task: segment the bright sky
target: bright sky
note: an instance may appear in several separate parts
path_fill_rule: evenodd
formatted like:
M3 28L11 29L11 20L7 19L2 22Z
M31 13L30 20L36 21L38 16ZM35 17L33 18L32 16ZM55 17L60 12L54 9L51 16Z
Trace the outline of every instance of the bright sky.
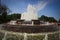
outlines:
M12 12L13 13L22 13L26 11L27 10L27 6L30 4L35 7L37 12L38 12L38 16L44 15L49 17L53 17L57 19L59 19L60 17L60 0L1 0L1 3L6 5Z

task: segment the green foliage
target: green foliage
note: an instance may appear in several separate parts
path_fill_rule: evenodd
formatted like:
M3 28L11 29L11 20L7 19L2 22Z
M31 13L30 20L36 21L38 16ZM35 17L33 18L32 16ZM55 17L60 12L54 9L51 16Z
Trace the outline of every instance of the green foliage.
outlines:
M51 17L49 17L49 22L57 22L57 20L55 18Z
M39 18L39 20L44 21L48 21L48 17L43 15Z
M16 14L6 15L6 13L5 13L1 15L0 16L0 23L4 23L7 22L11 20L16 20L21 18L21 14Z
M53 17L49 17L42 15L43 16L39 17L39 20L44 21L53 22L57 22L57 20Z
M2 23L2 16L0 14L0 23Z
M21 15L22 14L14 14L16 13L9 15L9 16L11 20L15 20L20 19Z
M11 20L15 20L20 19L21 15L22 14L14 14L16 13L9 15L7 14L10 12L9 8L5 5L0 5L0 23L5 23Z
M0 5L0 23L5 22L3 23L7 22L7 17L8 9L6 5Z

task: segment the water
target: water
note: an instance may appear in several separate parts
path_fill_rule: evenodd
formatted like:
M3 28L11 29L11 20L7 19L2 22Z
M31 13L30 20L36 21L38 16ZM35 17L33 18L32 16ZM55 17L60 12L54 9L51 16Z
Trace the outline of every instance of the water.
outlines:
M27 33L24 33L24 40L27 40Z
M21 19L23 20L24 19L26 21L30 21L34 19L36 19L34 20L38 19L37 11L36 10L34 6L30 4L29 4L27 8L27 11L22 13Z

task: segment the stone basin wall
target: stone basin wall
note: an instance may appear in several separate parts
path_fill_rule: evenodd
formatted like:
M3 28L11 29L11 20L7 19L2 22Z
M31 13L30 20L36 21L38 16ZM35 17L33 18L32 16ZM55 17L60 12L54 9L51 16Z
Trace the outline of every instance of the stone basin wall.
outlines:
M53 25L45 26L46 25L42 26L38 25L39 26L33 25L35 26L29 25L6 25L2 27L4 28L4 30L12 31L16 32L20 32L25 33L23 32L29 33L33 33L46 32L54 32L58 30L58 27Z

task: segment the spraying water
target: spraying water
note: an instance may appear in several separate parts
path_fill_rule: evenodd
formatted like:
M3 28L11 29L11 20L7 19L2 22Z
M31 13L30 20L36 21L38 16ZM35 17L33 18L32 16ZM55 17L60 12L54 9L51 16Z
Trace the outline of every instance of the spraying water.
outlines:
M37 16L38 11L42 10L47 4L47 2L46 2L40 1L42 2L38 2L37 6L36 4L37 7L32 6L34 5L28 4L27 11L27 12L22 13L21 19L24 19L25 21L29 21L38 19L38 14Z
M29 4L27 8L27 12L22 13L21 19L25 19L25 21L30 21L36 19L34 20L38 19L37 13L35 8L33 6Z
M24 40L27 40L27 33L24 33Z

